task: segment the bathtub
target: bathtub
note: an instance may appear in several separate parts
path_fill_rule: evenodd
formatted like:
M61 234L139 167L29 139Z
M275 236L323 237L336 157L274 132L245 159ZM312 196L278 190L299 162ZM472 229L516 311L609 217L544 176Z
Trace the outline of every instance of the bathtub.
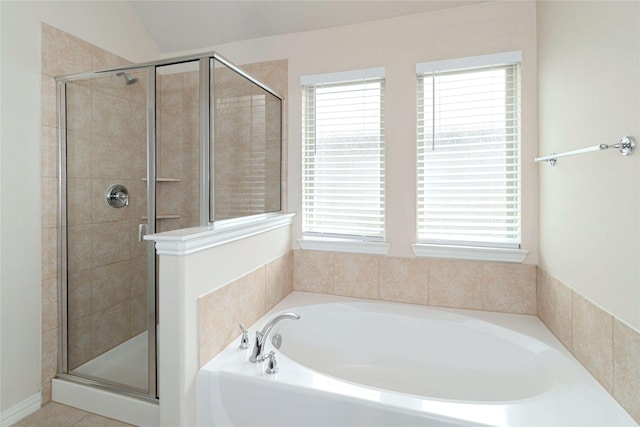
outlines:
M535 316L516 315L407 305L298 292L293 292L250 329L250 337L277 313L292 310L302 317L298 320L285 320L275 326L269 337L281 336L279 348L275 349L271 338L266 349L275 351L280 372L270 375L265 373L265 363L248 363L251 349L239 350L237 339L199 371L197 382L197 419L200 426L470 426L632 426L637 424L557 340Z

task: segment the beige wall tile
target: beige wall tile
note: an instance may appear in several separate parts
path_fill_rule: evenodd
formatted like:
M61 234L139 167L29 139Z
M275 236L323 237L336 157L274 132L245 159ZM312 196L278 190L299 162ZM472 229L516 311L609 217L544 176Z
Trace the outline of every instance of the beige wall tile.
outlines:
M532 265L522 264L492 263L483 263L483 282L484 289L483 306L483 310L523 314L536 314L536 267Z
M137 137L136 141L146 147L147 118L146 100L140 103L132 101L130 104L130 132L132 137ZM139 82L140 86L144 83Z
M91 314L91 290L92 284L91 280L92 274L92 269L87 269L68 275L67 296L68 300L67 315L68 319L75 319L86 316Z
M88 43L46 24L42 24L42 36L41 34L42 46L41 48L42 56L41 64L43 73L50 76L55 76L92 70L92 46Z
M129 300L130 296L130 283L131 277L130 260L126 260L117 263L95 267L92 272L92 291L91 304L93 312L101 310Z
M42 400L41 402L43 406L51 402L52 396L52 379L47 378L41 378L42 395L41 396ZM22 424L14 424L15 427L26 426ZM25 420L23 419L20 423ZM32 426L27 426L30 427Z
M253 271L238 279L238 298L239 320L247 328L258 320L266 311L266 267L264 266Z
M92 70L100 70L109 68L113 68L117 67L131 64L131 62L119 56L104 50L95 46L92 46Z
M91 222L92 201L91 190L91 180L86 178L69 178L67 180L67 202L66 206L67 210L67 217L68 225L90 224Z
M46 228L49 227L57 227L59 218L58 183L58 178L42 178L41 198L42 202L42 227Z
M130 338L131 324L131 313L129 300L117 305L109 307L103 310L95 311L92 317L91 329L92 341L92 354L99 355L120 344Z
M543 269L537 268L537 312L538 316L555 336L560 340L565 347L572 350L573 344L573 338L572 323L573 319L572 304L573 293L572 290L548 274Z
M483 287L482 280L483 276L482 263L466 261L440 260L431 260L429 263L429 305L461 308L470 309L482 309L483 305Z
M183 93L184 107L199 107L199 73L195 71L183 73Z
M146 255L134 258L131 258L130 263L131 274L130 291L130 295L132 298L138 296L147 295L147 259Z
M302 291L324 293L330 294L333 293L334 276L333 263L334 254L330 252L296 250L294 253L294 289Z
M384 300L420 304L427 304L428 300L429 272L429 265L426 259L407 258L379 257L379 298Z
M334 256L334 294L355 297L377 299L379 296L379 256L356 254L338 254Z
M130 86L127 85L124 76L118 76L114 74L112 75L105 75L93 78L89 81L92 89L92 93L100 92L106 94L115 96L122 99L129 100Z
M92 94L91 89L80 83L75 83L71 82L66 85L66 119L67 129L76 131L85 132L93 131L92 113L96 113L96 111L92 111Z
M166 183L160 184L157 188L157 204L159 213L166 214L181 214L183 206L183 193L182 189L185 185L181 182L177 182L175 183Z
M42 169L41 173L42 177L58 177L58 152L59 148L58 137L58 129L53 127L45 126L41 126L41 144L42 156L41 163Z
M59 327L58 304L58 283L57 279L50 279L48 280L43 280L41 285L42 305L42 330L45 331Z
M68 274L91 268L92 256L92 226L88 224L67 227L68 229Z
M68 320L68 364L69 370L73 370L95 356L92 350L92 321L90 313L88 316Z
M634 418L640 424L640 333L634 330L616 319L614 319L613 328L613 353L614 357L613 376L613 394L616 399Z
M67 168L66 172L68 178L91 178L92 174L92 137L90 133L68 130L67 133L67 143L66 147L67 153Z
M199 318L200 365L203 366L226 346L230 343L233 338L239 335L241 331L238 326L239 321L238 302L238 281L235 281L223 287L200 298L198 302Z
M109 264L130 259L130 220L121 221L92 224L90 238L91 245L90 256L92 261L91 265L95 267Z
M158 94L158 105L160 109L176 109L185 107L183 100L184 89L184 80L183 73L176 73L172 74L161 74L157 80ZM170 69L171 66L163 68Z
M51 76L43 74L41 76L41 106L42 110L41 117L41 125L56 128L58 127L56 84L55 79Z
M41 262L42 276L42 280L53 279L57 278L58 262L57 264L58 248L58 228L43 228L41 241L42 243ZM71 259L69 261L71 264Z
M573 352L576 357L609 392L613 392L613 317L578 294L574 293L573 298Z
M107 136L124 138L128 136L130 127L129 106L129 101L120 97L111 95L97 91L93 91L91 99L91 122L92 130L98 134L103 136Z
M134 176L132 169L134 149L130 145L129 139L125 137L112 137L100 135L93 136L92 151L92 174L93 178L105 178L117 181L128 179L141 179L141 176Z
M293 290L293 252L289 253L271 262L266 265L266 285L265 292L266 310L270 310L274 306Z
M42 342L42 355L41 378L43 384L50 384L52 378L57 374L58 362L58 352L59 328L55 328L43 331ZM43 402L48 402L51 398L51 393L50 388L47 390L43 390Z
M157 152L158 158L158 177L182 178L184 171L184 159L183 157L184 145L175 143L176 140L181 141L183 137L180 128L171 133L176 133L175 140L165 134L159 134L163 140L159 145ZM167 143L163 141L167 139Z
M284 97L287 97L288 86L288 82L287 78L288 74L288 60L284 59L285 60L277 60L243 65L243 68L254 77Z

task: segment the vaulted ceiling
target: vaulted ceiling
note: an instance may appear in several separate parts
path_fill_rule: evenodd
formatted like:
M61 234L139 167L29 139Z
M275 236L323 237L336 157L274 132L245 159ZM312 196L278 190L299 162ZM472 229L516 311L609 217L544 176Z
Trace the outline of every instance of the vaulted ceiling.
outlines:
M384 0L373 1L369 0L343 0L257 1L253 0L219 1L197 1L131 0L134 9L161 53L168 53L209 47L232 42L289 33L301 32L383 19L418 13L463 6L480 2L468 0L416 0L412 1L398 0L394 1Z

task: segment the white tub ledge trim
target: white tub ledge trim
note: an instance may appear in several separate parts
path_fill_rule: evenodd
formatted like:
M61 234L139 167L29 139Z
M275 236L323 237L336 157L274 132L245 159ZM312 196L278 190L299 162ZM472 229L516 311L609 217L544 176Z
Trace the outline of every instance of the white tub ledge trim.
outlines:
M144 240L155 241L157 255L167 255L182 256L223 245L292 224L295 213L283 214L277 213L258 217L226 221L210 226L195 227L148 235L144 236Z

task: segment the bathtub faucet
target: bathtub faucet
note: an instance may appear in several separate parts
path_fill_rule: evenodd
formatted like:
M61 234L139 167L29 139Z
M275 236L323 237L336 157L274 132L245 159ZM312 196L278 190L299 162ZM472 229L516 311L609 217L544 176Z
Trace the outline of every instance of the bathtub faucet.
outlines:
M297 313L288 312L277 316L271 320L265 325L261 331L256 331L256 338L255 343L251 357L250 356L249 361L254 363L258 362L262 362L266 358L264 355L264 348L267 341L268 336L272 328L279 322L286 319L297 320L301 317Z

